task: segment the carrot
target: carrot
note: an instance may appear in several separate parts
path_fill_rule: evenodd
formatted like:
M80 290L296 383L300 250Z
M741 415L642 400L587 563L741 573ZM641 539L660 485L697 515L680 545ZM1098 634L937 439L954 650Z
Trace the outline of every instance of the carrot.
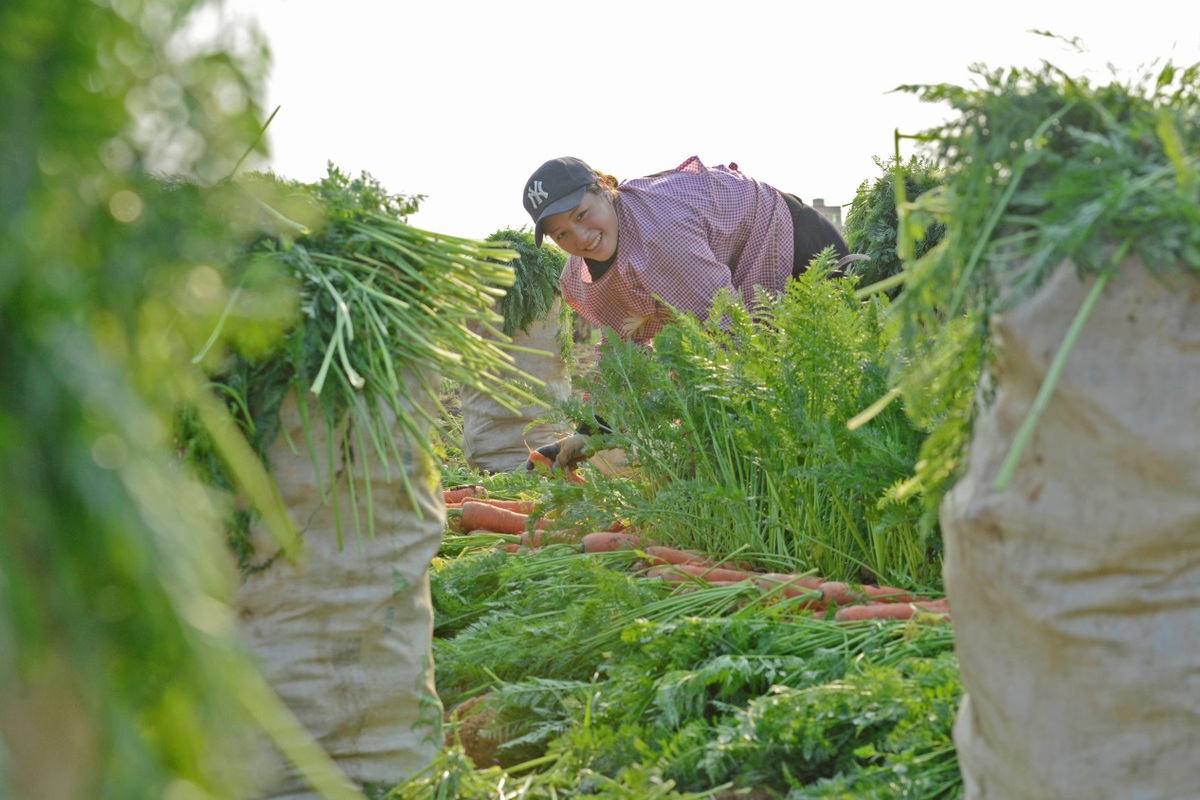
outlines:
M951 611L948 598L940 598L942 599L916 602L914 605L918 611L928 614L936 614L949 616Z
M712 567L716 566L715 562L708 560L698 553L659 545L652 545L644 548L649 563L653 565L669 565L692 564L707 567Z
M496 549L506 553L518 553L522 547L522 545L518 543L507 543L505 544L500 544L496 545Z
M530 449L528 458L537 470L548 474L553 471L554 466L553 461L539 451Z
M907 620L922 612L930 614L937 614L948 615L949 609L947 605L932 602L926 603L909 603L881 602L847 606L839 609L834 616L836 622L884 619L889 620Z
M475 484L464 484L449 488L443 491L444 502L448 505L454 503L461 503L466 497L487 497L487 491L485 487Z
M581 540L584 553L614 552L620 550L634 549L641 546L644 541L641 537L633 534L618 532L603 531L585 534Z
M681 582L697 578L701 579L707 582L723 582L728 581L739 582L756 578L758 573L732 569L704 567L700 565L684 563L653 568L647 572L647 577L660 577L669 582Z
M909 619L914 615L914 610L911 604L885 603L867 603L869 604L851 605L840 608L834 615L835 621L842 622L883 619L894 620L904 620Z
M533 507L533 501L526 500L503 499L486 497L488 498L471 498L469 502L478 502L495 507L526 514L532 513Z
M865 585L861 587L862 592L868 596L872 602L897 603L911 603L922 599L904 590L893 587Z
M835 604L842 606L860 603L866 599L864 595L856 590L849 584L837 581L828 581L820 584L819 589L823 601L827 604Z
M777 593L787 598L803 597L810 598L820 589L820 585L825 581L821 578L814 576L801 576L778 573L766 573L759 576L756 580L760 589L769 593Z
M467 497L466 501L486 504L495 507L527 514L532 514L534 501L526 500L519 500L484 497ZM445 504L447 510L461 510L464 502L454 502Z
M523 533L527 527L529 515L489 505L481 502L468 501L463 504L461 512L461 526L464 531L484 530L497 533L518 534Z

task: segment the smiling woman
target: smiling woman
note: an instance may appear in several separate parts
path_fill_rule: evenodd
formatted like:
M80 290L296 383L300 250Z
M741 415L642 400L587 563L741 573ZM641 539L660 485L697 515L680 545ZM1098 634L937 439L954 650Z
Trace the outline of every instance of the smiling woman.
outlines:
M649 342L677 310L705 316L719 292L728 291L752 307L760 290L780 292L788 279L805 271L813 258L828 246L841 258L849 254L844 240L829 220L794 197L742 173L735 164L708 168L694 155L672 170L624 182L594 169L578 158L564 157L546 161L526 182L522 201L534 224L536 245L547 235L571 256L560 278L565 300L596 327L615 330L622 339Z
M534 224L536 245L547 235L570 255L560 278L563 299L591 325L624 339L648 344L677 313L706 317L718 295L729 294L751 309L767 294L782 293L789 279L805 272L814 259L827 249L843 260L851 254L833 223L799 199L742 173L735 163L709 168L694 155L672 170L622 182L571 156L545 161L524 184L523 203ZM558 445L555 466L568 468L581 458L589 431L586 426ZM841 262L832 272L840 274Z

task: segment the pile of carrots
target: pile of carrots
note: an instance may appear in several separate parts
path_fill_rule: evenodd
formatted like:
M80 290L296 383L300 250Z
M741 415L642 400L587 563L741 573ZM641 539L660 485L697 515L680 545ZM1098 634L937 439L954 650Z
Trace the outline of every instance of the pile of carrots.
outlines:
M444 492L449 527L459 533L489 533L516 536L517 541L497 546L508 553L555 544L577 546L584 554L632 550L642 553L646 577L682 586L711 585L734 585L750 581L767 597L787 599L797 607L819 615L832 611L835 621L930 619L949 619L950 610L946 600L921 597L897 588L826 580L817 576L759 572L744 566L714 561L698 553L660 545L623 526L618 520L607 530L587 532L554 529L546 518L532 522L533 501L490 499L482 486L458 486Z

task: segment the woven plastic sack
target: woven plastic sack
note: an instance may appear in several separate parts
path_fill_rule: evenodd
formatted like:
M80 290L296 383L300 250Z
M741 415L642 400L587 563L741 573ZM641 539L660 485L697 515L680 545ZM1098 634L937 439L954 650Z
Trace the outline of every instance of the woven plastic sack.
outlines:
M279 559L243 580L239 592L242 634L261 665L264 676L320 746L353 782L390 787L425 768L435 757L442 741L441 706L435 691L432 658L433 617L428 568L438 548L446 520L439 476L431 458L393 426L401 463L418 501L414 507L392 462L390 482L369 441L364 455L353 423L346 420L336 432L334 447L338 501L344 544L339 548L333 504L322 500L322 488L331 491L325 460L327 439L323 419L310 403L309 416L321 473L320 483L308 450L295 399L290 397L280 414L284 430L269 451L269 467L291 519L304 540L304 559L295 564ZM271 748L255 763L265 798L317 798ZM352 479L362 535L356 533L348 483ZM372 539L367 532L367 497L372 499L375 531ZM275 547L264 531L254 530L265 554ZM370 493L363 481L360 459L366 457L370 466ZM344 462L342 445L348 436L353 464Z
M1200 282L1193 276L1156 279L1138 261L1122 264L1093 309L1007 489L996 490L996 478L1071 322L1096 278L1079 279L1068 263L1029 299L993 322L998 358L983 384L995 394L975 424L966 473L942 505L946 590L954 611L956 645L966 696L954 729L967 800L1060 800L1065 797L1170 800L1200 797L1200 471Z
M476 390L464 387L460 395L463 429L463 456L471 467L487 472L509 472L524 468L530 450L555 441L571 431L559 429L550 422L535 422L548 408L532 405L524 406L515 414ZM562 356L559 336L561 325L561 299L556 299L545 317L532 323L527 330L517 330L513 336L513 343L539 352L514 352L515 368L546 383L541 390L550 401L563 401L570 395L571 381L567 365ZM486 331L477 330L480 335L489 336Z

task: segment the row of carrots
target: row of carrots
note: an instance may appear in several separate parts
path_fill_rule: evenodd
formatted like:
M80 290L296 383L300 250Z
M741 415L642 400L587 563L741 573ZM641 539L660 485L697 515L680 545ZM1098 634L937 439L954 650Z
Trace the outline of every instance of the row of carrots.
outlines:
M786 598L800 608L820 615L831 610L836 621L885 619L906 620L917 616L948 619L951 611L946 600L918 596L898 588L826 580L817 576L759 572L745 566L713 561L698 553L657 544L616 522L609 530L584 533L553 529L545 518L532 523L533 501L503 500L488 497L481 486L462 486L444 491L449 528L461 533L491 533L517 536L517 541L498 546L504 551L513 552L555 544L567 544L579 547L585 553L600 553L634 549L643 554L647 577L681 585L734 585L751 580L766 596Z

